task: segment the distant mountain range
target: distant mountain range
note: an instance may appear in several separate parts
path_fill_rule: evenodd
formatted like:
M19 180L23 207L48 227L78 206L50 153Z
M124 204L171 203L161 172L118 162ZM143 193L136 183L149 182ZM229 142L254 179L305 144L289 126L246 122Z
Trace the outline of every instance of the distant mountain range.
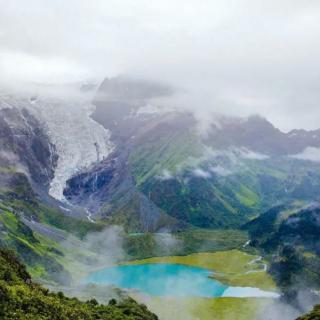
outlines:
M128 232L153 231L173 231L192 227L211 228L237 228L275 205L297 201L305 204L319 200L320 191L320 131L294 130L288 133L281 132L263 117L235 118L218 115L214 116L206 132L198 132L199 124L193 114L169 108L161 102L175 94L173 89L163 84L119 77L104 80L91 100L70 102L67 98L51 98L39 96L27 96L4 95L0 96L0 132L2 145L0 154L1 176L1 188L10 188L10 179L14 170L26 175L40 199L71 215L91 220L123 225Z
M300 308L298 299L301 290L311 304L318 302L317 290L320 286L319 266L320 176L320 130L293 130L285 134L259 115L241 118L215 115L207 119L205 128L193 114L165 104L175 94L173 89L163 84L119 77L107 79L99 86L77 84L77 94L69 95L48 95L12 93L0 93L0 247L14 249L33 277L52 283L68 286L73 280L69 267L72 259L76 259L77 267L97 259L91 250L85 248L84 242L88 233L100 231L111 225L120 225L123 229L122 233L127 258L141 258L166 253L166 248L157 248L157 233L173 232L181 245L176 255L193 252L239 248L260 253L270 264L269 271L284 294L284 298L303 312L306 308ZM230 229L222 241L209 234L211 229Z

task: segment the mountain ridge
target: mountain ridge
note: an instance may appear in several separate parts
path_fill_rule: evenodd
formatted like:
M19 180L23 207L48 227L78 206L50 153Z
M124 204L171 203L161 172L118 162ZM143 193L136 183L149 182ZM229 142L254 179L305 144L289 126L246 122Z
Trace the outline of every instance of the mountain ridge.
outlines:
M254 217L257 211L264 212L277 194L279 203L294 200L309 201L318 199L317 187L320 183L317 170L316 151L320 146L320 131L293 130L288 133L282 132L261 116L252 116L246 119L232 118L222 116L212 123L205 136L197 133L197 120L191 113L172 109L162 111L161 100L154 99L159 96L170 97L175 93L169 86L140 80L122 78L106 79L100 86L92 101L95 106L90 116L96 127L101 126L99 137L82 144L88 154L93 153L88 162L73 162L74 167L67 176L62 176L57 168L63 156L60 146L55 152L55 161L50 169L52 173L46 184L53 182L52 175L62 177L63 195L68 202L59 205L93 220L119 221L132 231L141 231L176 230L190 226L216 228L237 227ZM131 228L128 214L122 214L128 210L139 219L140 223ZM95 154L103 143L113 147L105 151L100 159ZM48 134L48 128L42 124L45 118L42 117L36 126ZM8 112L8 101L2 104L1 112ZM28 113L28 104L33 111L35 102L29 103L23 106ZM15 106L21 100L16 100L12 105L11 113L17 110ZM56 148L52 141L45 141L49 148ZM57 119L53 113L51 122L60 121L61 114ZM51 103L47 101L43 104L42 109ZM202 194L195 191L203 186ZM35 98L40 104L37 108L41 107L41 98ZM64 113L63 108L59 107L57 112ZM313 158L308 159L309 153L313 152ZM66 149L64 153L69 151L72 158L73 151ZM274 192L270 188L270 183L274 184ZM40 195L49 201L50 196ZM81 120L76 124L81 129ZM65 104L66 111L71 104ZM32 113L33 117L42 112ZM91 149L84 147L89 143Z

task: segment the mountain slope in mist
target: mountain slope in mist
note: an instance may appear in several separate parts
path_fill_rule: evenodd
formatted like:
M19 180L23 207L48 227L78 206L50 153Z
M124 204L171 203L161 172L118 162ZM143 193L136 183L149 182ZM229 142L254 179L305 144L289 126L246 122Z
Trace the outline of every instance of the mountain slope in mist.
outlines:
M250 237L250 246L260 250L264 256L269 256L270 264L269 272L271 273L284 294L283 299L287 300L299 310L305 312L311 309L312 306L319 301L318 291L320 286L319 267L320 269L320 242L319 238L320 228L320 209L318 204L314 204L302 209L294 205L284 205L275 207L256 218L245 225L244 229L248 230Z
M127 241L125 245L130 257L144 257L160 253L156 238L148 233L178 232L178 240L185 244L174 252L179 254L201 250L216 250L222 248L241 248L247 240L245 232L239 230L239 240L225 239L218 245L219 233L208 241L211 236L206 229L239 229L244 226L251 236L250 246L245 245L246 250L259 250L270 260L272 273L285 293L293 298L301 288L294 285L302 283L316 289L320 286L317 270L319 263L317 233L318 209L299 211L305 205L319 201L320 179L319 161L320 139L319 131L294 130L288 133L281 132L265 119L257 116L242 119L216 115L204 127L194 114L172 106L173 89L165 85L121 78L105 80L91 100L69 100L64 97L1 96L0 121L1 150L0 155L0 245L14 249L33 275L51 282L71 283L72 277L67 269L63 246L71 235L83 240L91 231L100 231L110 225L121 225ZM276 205L284 205L288 209L284 215L278 213ZM83 255L81 244L78 255L88 261L92 258ZM200 237L195 245L197 230Z
M38 188L42 198L58 206L60 201L66 198L71 206L70 210L94 220L120 224L130 232L178 230L193 226L205 228L237 228L261 212L277 204L298 200L306 202L319 200L320 177L317 153L320 147L320 131L294 130L288 133L281 132L265 119L255 116L244 119L216 115L206 123L206 131L200 130L202 124L190 113L174 107L174 90L168 85L120 77L105 80L93 96L91 105L87 95L83 100L47 97L26 98L2 96L1 103L3 139L11 139L2 150L2 158L10 152L17 165L31 171L31 182L36 186L44 185L47 192L43 192L43 188ZM30 141L30 153L19 151L19 137L24 141ZM37 183L39 173L43 176L41 183ZM37 144L32 139L45 139ZM33 138L30 129L37 130ZM36 123L25 122L28 117Z
M297 320L315 320L320 319L320 305L316 305L313 310L309 313L298 318Z
M105 80L101 86L94 101L96 108L92 115L93 119L110 131L112 144L116 147L105 161L68 180L65 195L70 202L87 206L97 219L108 219L124 223L129 230L136 231L161 229L165 227L172 230L190 225L207 228L238 227L260 212L265 210L276 204L294 200L311 201L317 200L319 196L320 176L316 159L308 157L308 149L316 152L320 146L320 131L295 130L284 134L265 119L255 116L244 119L216 115L204 133L199 131L199 123L192 113L166 108L165 101L171 97L172 91L168 88L130 79L117 78ZM131 225L124 213L132 207L130 215L135 214L141 223ZM146 202L150 211L154 211L153 217L158 216L157 222L144 215Z

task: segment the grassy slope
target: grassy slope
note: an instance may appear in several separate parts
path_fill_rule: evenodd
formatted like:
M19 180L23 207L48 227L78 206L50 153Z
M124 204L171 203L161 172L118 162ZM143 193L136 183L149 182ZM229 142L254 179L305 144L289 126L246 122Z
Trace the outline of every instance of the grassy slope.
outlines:
M56 208L47 206L41 202L33 191L27 177L23 174L12 169L6 172L5 178L10 181L10 188L0 186L0 247L13 248L23 263L27 265L30 273L35 277L50 281L61 281L67 283L70 281L70 276L64 267L67 259L65 255L66 251L60 244L38 233L33 231L24 223L22 218L26 218L30 221L35 221L54 229L56 228L58 232L64 232L66 238L72 235L78 238L83 238L89 232L102 230L104 226L100 224L74 218L67 216L62 212ZM3 171L8 168L2 168Z
M194 225L200 227L234 227L240 225L242 220L245 209L234 194L226 194L224 190L214 181L193 177L195 176L191 173L203 160L204 147L192 130L185 128L180 128L180 130L170 130L169 127L167 131L162 131L160 135L156 130L138 144L134 149L130 156L129 160L131 167L132 173L135 178L138 188L163 210L170 215L183 221L189 222ZM253 204L257 202L257 196L251 191L245 190L244 186L239 193L239 197L246 203ZM181 175L176 179L160 179L164 172ZM184 177L184 170L189 170L188 174ZM241 206L243 210L238 210Z
M320 231L320 225L319 223L320 211L318 207L312 207L301 209L301 203L290 206L278 206L266 212L245 226L249 233L251 240L251 245L262 251L265 256L270 260L270 273L275 280L283 295L283 299L293 305L298 305L300 299L302 287L304 291L303 295L313 297L305 300L304 304L315 303L319 302L319 297L317 293L320 287L320 273L319 275L320 261L319 249L320 243L319 237Z
M34 277L41 277L49 279L48 277L48 273L63 273L63 266L57 262L58 260L63 254L58 244L50 240L35 233L28 227L20 221L19 217L4 207L0 205L0 222L2 226L2 230L0 238L0 243L2 247L6 247L15 250L23 262L28 264L28 269Z
M135 259L141 259L159 256L176 255L180 256L198 252L210 252L237 249L241 249L248 239L247 233L239 230L216 230L194 229L187 229L189 230L168 235L167 236L173 240L174 244L168 247L165 242L163 244L158 242L157 239L160 235L149 233L136 233L125 235L124 248L127 253L130 260ZM167 234L162 234L165 239Z
M142 143L136 147L130 157L130 163L138 188L163 210L174 217L191 223L200 227L212 227L235 226L239 225L243 214L239 214L241 205L240 201L232 194L227 194L223 188L217 184L216 180L203 179L194 177L191 173L198 165L203 156L203 147L200 142L196 140L195 136L188 132L183 132L175 133L173 137L161 137L156 140L147 141ZM249 203L255 203L257 199L247 199L255 193L247 191L245 195L243 191L240 197ZM164 171L180 175L175 179L159 179L163 174ZM190 170L186 177L184 170Z
M320 318L320 305L316 305L313 310L309 313L298 318L297 320L319 320Z
M147 180L163 173L163 170L167 170L171 172L175 172L188 161L190 157L201 157L201 145L197 138L193 135L191 131L173 132L169 130L156 137L153 139L149 139L136 146L131 155L129 160L132 167L132 172L136 179L137 185L140 186L146 182Z
M66 218L71 220L72 224L63 229L57 228L45 222L41 222L52 232L56 232L63 237L61 241L53 241L44 235L32 230L21 221L19 214L15 214L12 210L0 204L0 249L2 247L14 250L20 259L27 267L28 272L36 279L47 285L61 285L65 287L72 285L74 280L77 282L80 278L84 277L88 271L88 263L94 264L97 259L97 253L91 251L86 247L86 243L83 238L85 234L84 231L89 232L94 232L101 229L99 225L96 225L79 220L79 229L76 228L78 220L67 217ZM40 215L48 213L36 211ZM83 230L80 226L84 226ZM56 218L58 220L59 214Z
M288 201L298 200L311 201L319 198L320 174L317 165L303 163L289 158L272 158L264 160L244 159L238 159L237 163L231 164L231 170L235 170L233 175L227 176L217 176L209 178L195 178L192 173L192 169L200 167L207 172L211 166L219 165L219 160L206 158L205 148L190 129L185 127L171 131L169 126L168 130L150 132L148 137L144 138L134 149L130 157L131 168L139 189L168 214L202 228L238 227L243 223L256 216L258 212L265 211L274 205ZM175 175L175 179L159 179L165 170ZM225 158L225 162L227 166L229 160Z
M156 320L157 316L148 311L144 305L140 305L131 299L126 300L120 303L113 301L106 306L98 304L97 300L92 300L85 302L81 302L75 298L67 298L61 293L51 293L39 285L33 283L24 266L20 264L16 258L10 252L0 249L0 318L4 320L32 320L91 320L95 319L108 320Z
M203 298L191 298L187 299L169 298L168 299L162 298L152 298L145 301L149 309L157 314L161 320L196 320L194 319L203 320L229 320L233 319L240 320L256 320L257 314L260 313L267 304L271 303L271 299L251 298L250 299L244 298L217 298L213 299Z

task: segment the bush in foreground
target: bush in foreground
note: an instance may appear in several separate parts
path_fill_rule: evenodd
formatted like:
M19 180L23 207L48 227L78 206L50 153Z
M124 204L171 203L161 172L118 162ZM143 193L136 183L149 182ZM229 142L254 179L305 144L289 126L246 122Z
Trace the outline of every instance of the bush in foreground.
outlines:
M6 250L0 249L0 319L7 320L92 320L158 320L157 316L153 314L143 305L139 304L130 298L120 302L113 300L110 301L109 305L101 305L94 299L86 302L82 302L75 298L66 297L63 293L53 293L39 285L33 282L24 265L20 263L12 252Z

